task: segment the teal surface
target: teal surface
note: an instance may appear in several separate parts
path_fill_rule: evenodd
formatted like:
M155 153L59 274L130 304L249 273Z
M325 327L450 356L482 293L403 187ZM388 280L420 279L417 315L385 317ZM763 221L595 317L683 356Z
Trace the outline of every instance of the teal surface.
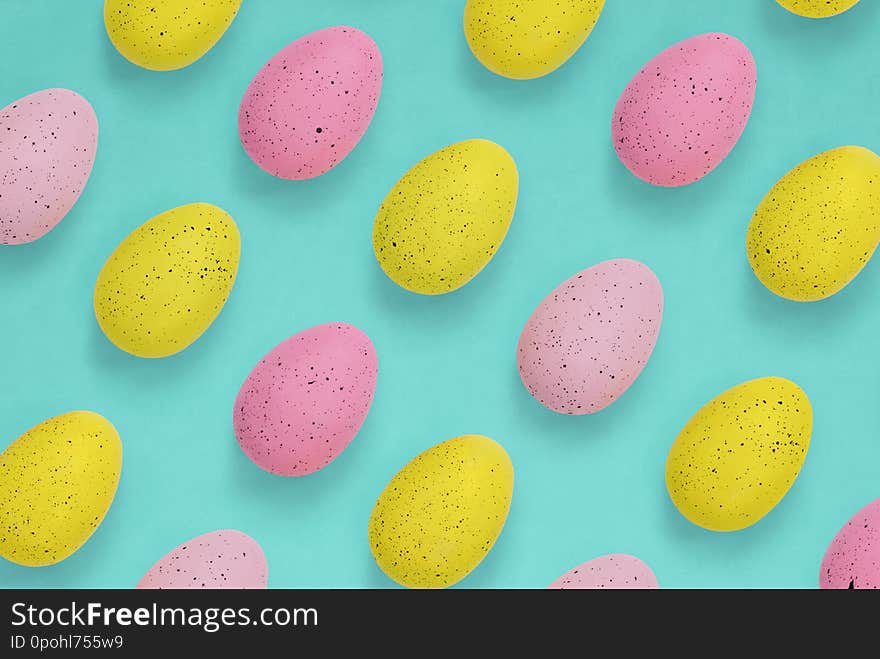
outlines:
M204 58L179 72L153 73L126 62L106 39L99 1L1 0L0 5L0 107L42 87L69 86L91 100L100 121L99 155L80 201L52 233L31 245L0 248L0 448L49 416L76 409L98 410L117 426L125 448L121 484L106 520L82 549L55 567L25 568L0 560L0 586L131 587L162 554L195 535L222 528L240 529L259 541L268 557L271 587L392 587L371 558L366 525L374 501L391 476L413 456L437 442L465 433L483 433L503 443L516 468L511 516L495 548L462 587L543 587L574 565L608 552L634 553L652 566L662 587L816 587L823 550L850 514L880 495L880 303L880 263L871 263L849 287L827 301L805 305L781 300L763 288L749 268L744 249L746 225L763 194L792 166L824 149L853 143L880 151L880 3L867 0L839 17L815 22L792 15L770 0L610 0L587 44L563 67L544 79L520 82L493 76L472 57L462 33L463 0L322 0L246 0L229 31ZM643 374L617 403L595 416L557 416L530 399L516 372L518 334L534 307L558 283L582 268L614 256L640 259L658 274L667 298L658 347ZM762 375L784 375L804 387L816 412L813 438L803 471L783 502L757 525L732 535L707 532L681 518L665 493L665 458L676 433L702 404L732 385ZM370 226L384 195L411 164L444 145L473 136L495 140L514 156L520 171L520 199L507 240L484 271L461 290L437 298L406 293L385 277L373 256ZM224 311L199 341L175 357L147 361L120 352L101 334L92 311L92 288L105 258L132 229L161 211L192 201L208 201L229 210L242 231L239 277ZM632 75L657 52L679 40L708 31L728 31L751 47L760 74L754 111L742 139L715 173L683 189L656 189L636 179L618 162L610 142L610 120L615 101ZM384 88L375 118L359 146L339 167L313 181L288 183L263 173L244 154L237 135L237 107L250 78L278 49L312 30L336 24L360 26L378 42L385 62ZM270 476L249 462L234 440L232 402L247 373L269 348L299 330L326 321L350 321L370 334L381 366L375 402L361 432L339 459L315 475L299 479Z

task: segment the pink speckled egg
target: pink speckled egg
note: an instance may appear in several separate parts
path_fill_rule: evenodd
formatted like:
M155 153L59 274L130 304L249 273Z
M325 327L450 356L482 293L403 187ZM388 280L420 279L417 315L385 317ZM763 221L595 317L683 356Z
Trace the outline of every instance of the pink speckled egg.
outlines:
M376 386L378 363L375 349L368 336L356 327L343 323L329 323L310 328L292 336L271 350L253 369L246 379L236 398L233 417L234 432L242 449L253 462L266 471L283 476L300 476L312 473L326 466L344 450L359 431L371 406Z
M301 180L317 177L333 168L351 152L364 134L375 112L381 89L383 70L381 57L377 46L367 34L353 27L337 26L313 32L293 42L279 52L259 71L246 90L239 111L239 135L245 150L256 164L269 173L284 179Z
M178 546L156 562L137 584L136 589L263 589L267 587L268 569L266 558L259 544L250 536L235 530L219 530L198 536Z
M568 571L547 587L551 589L655 589L659 587L656 577L648 565L636 557L626 554L609 554L594 559L580 565Z
M659 186L675 187L689 184L707 175L726 157L741 136L750 115L754 99L757 79L756 65L748 48L736 38L722 33L709 33L686 39L663 51L647 63L627 85L617 103L612 117L612 135L614 148L623 164L640 179Z
M880 499L876 499L860 510L845 524L832 541L823 558L819 574L820 587L824 589L880 589Z
M518 349L518 365L521 378L529 393L544 406L556 412L578 415L596 412L608 406L630 386L644 368L656 342L662 320L663 296L661 285L652 271L642 263L628 259L616 259L603 262L581 271L555 288L538 306L529 319L520 337Z
M36 92L14 102L0 111L0 244L23 244L39 239L56 226L69 211L82 193L91 172L97 148L98 130L97 118L89 102L73 90L53 88Z

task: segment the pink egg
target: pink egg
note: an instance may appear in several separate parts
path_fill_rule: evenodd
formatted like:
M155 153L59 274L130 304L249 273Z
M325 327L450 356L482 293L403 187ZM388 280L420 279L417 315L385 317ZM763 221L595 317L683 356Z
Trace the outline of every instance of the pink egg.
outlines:
M608 406L628 388L642 371L654 348L661 325L663 306L662 288L654 273L642 263L628 259L616 259L597 264L578 273L558 286L538 306L529 319L520 337L518 349L518 365L521 378L529 393L544 406L556 412L578 415L596 412Z
M880 589L880 498L860 510L845 524L832 541L823 558L820 570L820 587L824 589Z
M568 571L547 587L551 589L655 589L659 587L656 577L648 565L636 557L626 554L609 554L594 559L580 565Z
M31 242L45 235L63 219L82 193L91 172L96 153L98 134L97 118L90 104L82 96L68 89L54 88L36 92L14 102L0 111L0 244L21 244Z
M671 46L649 61L628 84L617 102L612 121L613 145L621 161L636 177L656 185L670 187L686 185L702 178L719 165L735 145L744 130L752 109L757 79L756 65L748 48L736 38L722 33L710 33L693 37Z
M236 530L220 530L198 536L178 546L156 562L137 584L137 589L263 589L267 587L268 568L265 556L259 544L249 536Z
M316 326L294 335L271 350L253 369L246 379L236 398L233 419L234 432L242 449L253 462L266 471L283 476L300 476L312 473L326 466L344 450L359 431L371 406L376 386L378 367L376 351L368 336L356 327L343 323L330 323Z
M313 32L293 42L279 52L259 71L246 90L239 111L239 135L245 150L256 164L269 173L284 179L301 180L317 177L333 168L351 152L365 132L375 112L381 89L383 70L381 56L376 45L368 35L354 27L338 26Z

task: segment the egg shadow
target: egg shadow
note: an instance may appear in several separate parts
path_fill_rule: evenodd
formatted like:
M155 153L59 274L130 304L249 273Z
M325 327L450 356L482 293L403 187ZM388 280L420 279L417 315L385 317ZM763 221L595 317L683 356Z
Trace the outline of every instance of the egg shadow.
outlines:
M0 245L0 277L7 281L19 280L24 284L33 273L42 271L54 262L63 262L69 252L66 248L72 239L66 235L70 231L75 231L74 227L65 226L73 213L73 208L56 227L47 234L33 242L16 245Z
M687 185L670 188L654 185L640 179L629 171L619 159L612 145L609 126L608 147L605 151L605 166L600 167L603 195L614 200L625 216L634 218L638 221L658 222L658 218L663 218L664 225L675 224L684 227L715 220L718 198L728 197L735 192L735 185L738 178L736 170L747 166L748 157L746 151L753 151L752 145L743 150L738 143L718 166L703 178ZM737 154L734 162L730 162L738 149L745 152ZM728 167L734 171L724 172Z
M487 299L493 299L504 294L511 274L510 269L515 267L511 250L505 248L506 238L498 250L483 268L469 281L457 289L438 295L428 295L412 292L398 285L384 272L372 251L372 242L369 243L371 267L369 295L371 307L380 309L398 322L405 321L408 327L416 331L445 332L469 322Z
M45 270L53 262L63 263L82 253L69 248L73 244L81 244L88 240L89 223L91 215L94 211L93 204L98 204L99 198L90 192L95 186L89 184L94 173L94 168L75 203L50 231L36 240L27 243L15 245L0 245L0 276L9 281L30 277L31 273Z
M645 398L663 384L660 379L663 375L658 368L651 368L651 360L631 385L613 402L605 408L591 414L575 415L556 412L541 405L530 393L520 378L515 349L511 353L511 364L507 372L512 393L507 406L518 427L522 427L522 434L555 442L570 448L580 447L584 452L595 450L595 442L618 441L618 437L627 435L626 430L630 428L630 421L637 418L636 412L650 402Z
M594 50L601 52L602 46L597 43L592 32L572 56L555 70L543 76L530 79L513 79L494 73L482 64L473 53L462 30L455 49L454 80L465 87L467 92L495 105L504 107L513 106L521 108L524 116L535 116L535 111L557 98L567 89L571 89L590 77L592 67L601 65L590 51Z
M284 518L295 517L298 510L313 506L316 502L327 501L329 495L338 491L341 484L348 484L347 487L356 488L362 480L364 474L368 472L368 452L373 431L369 413L358 432L347 447L331 462L315 472L301 476L283 476L267 472L250 460L241 447L232 427L232 407L229 411L230 420L229 431L224 442L228 463L227 478L224 479L238 495L253 500L256 495L261 499L261 508L277 508L276 513Z
M785 529L806 523L798 518L797 481L779 503L766 515L751 526L737 531L725 532L712 531L698 526L685 518L674 505L665 486L665 480L658 484L657 496L663 498L663 527L665 534L681 556L689 556L693 561L710 560L719 564L747 566L751 559L760 560L767 547L772 547ZM686 589L694 584L684 584ZM722 584L713 587L727 587Z
M352 151L335 166L324 174L308 180L288 180L277 177L263 170L251 160L238 138L237 120L229 123L229 129L234 138L227 138L227 146L224 158L229 165L228 179L232 187L240 192L249 203L262 207L274 221L322 222L338 200L344 200L347 192L357 183L363 183L363 178L373 176L365 173L370 158L376 155L377 145L369 129Z
M837 338L844 340L842 333L850 322L869 322L874 304L874 293L880 285L880 263L871 263L878 259L876 254L853 280L837 293L825 299L811 302L796 301L780 297L765 287L751 269L743 249L743 265L737 274L740 281L740 306L745 315L763 328L766 332L785 337L795 333L801 336L806 335L824 343Z
M227 322L224 317L231 315L224 313L225 307L202 334L191 344L175 354L156 358L145 358L130 354L119 348L104 334L94 314L91 297L81 313L88 315L87 349L91 361L102 375L125 380L127 385L146 392L152 391L182 379L197 379L206 364L215 363L225 352L224 348L227 338Z
M245 35L242 30L236 29L239 22L234 19L216 43L201 57L187 66L175 70L163 71L147 69L127 60L114 46L105 28L101 30L103 47L102 59L113 87L124 92L135 90L139 94L145 94L154 99L166 99L169 103L178 97L185 98L196 96L204 96L204 91L214 80L226 78L229 71L229 64L222 51L228 50L230 54L243 47ZM95 20L104 26L103 6L96 3Z
M774 37L798 46L805 51L812 52L817 48L832 48L876 33L877 20L880 19L880 7L877 2L859 2L847 11L832 17L813 19L796 15L775 2L756 0L752 3L757 25L765 24L771 28Z

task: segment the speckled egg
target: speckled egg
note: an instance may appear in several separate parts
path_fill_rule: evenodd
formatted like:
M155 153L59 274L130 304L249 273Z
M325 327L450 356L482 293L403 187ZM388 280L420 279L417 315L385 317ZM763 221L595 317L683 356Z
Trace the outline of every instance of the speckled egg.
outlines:
M484 139L471 139L448 146L426 157L409 170L394 186L383 201L373 224L373 244L376 257L384 272L398 285L412 292L431 295L446 293L464 285L479 273L493 257L506 235L512 219L518 194L518 173L513 158L500 146Z
M615 150L622 163L638 178L655 185L667 187L683 186L701 179L718 166L739 140L750 115L755 95L757 74L755 62L748 48L736 38L722 33L709 33L687 39L668 48L649 61L626 86L616 105L612 119L612 139Z
M104 0L104 23L109 38L118 51L130 62L147 69L162 71L174 70L190 65L208 52L222 36L235 18L242 0Z
M834 16L844 12L856 5L860 0L776 0L777 3L789 11L800 16L811 18L822 18Z
M858 511L843 527L834 538L823 557L819 577L820 587L824 589L880 589L880 498Z
M98 132L97 118L89 102L73 90L54 88L36 92L14 102L0 111L0 244L21 244L31 242L45 235L65 217L80 196L90 175L96 155Z
M746 247L749 262L758 279L775 294L795 301L813 301L829 297L842 289L861 271L873 254L880 238L880 157L868 149L856 146L845 146L820 153L797 166L778 181L762 200L754 214L747 230Z
M98 414L87 411L74 411L51 418L28 430L0 454L0 556L23 566L46 566L62 561L74 553L90 538L105 516L114 498L121 472L122 448L118 433L110 422Z
M355 147L367 130L377 107L381 89L383 72L382 59L377 46L367 34L353 27L337 26L313 32L289 44L265 64L248 86L239 109L239 135L245 151L260 168L277 177L293 180L311 179L327 172L341 162Z
M492 548L504 525L512 497L514 475L512 463L504 449L496 441L480 435L464 435L438 444L417 456L392 478L379 497L371 514L368 531L370 548L379 567L395 582L411 588L445 588L461 580L479 564Z
M663 293L659 280L646 265L630 259L614 259L597 264L574 275L555 288L537 307L525 325L519 340L517 359L520 376L529 393L543 406L556 412L574 415L591 414L607 407L627 390L644 368L656 344L663 314Z
M568 571L547 587L553 589L658 589L658 582L653 572L648 565L636 557L626 554L609 554L594 559L580 565Z
M809 445L812 428L812 410L808 398L798 385L781 377L764 377L740 384L719 395L704 406L690 420L673 443L666 463L666 484L671 499L682 515L698 526L715 531L736 531L756 523L774 508L790 489L804 462Z
M533 0L467 0L464 12L464 30L468 45L477 59L492 72L512 79L532 79L547 75L565 63L583 44L593 29L603 9L605 0L557 0L553 2L537 2Z
M251 537L237 530L220 530L198 536L178 546L156 562L136 585L138 589L267 589L268 568L266 558L260 545Z
M283 476L301 476L315 472L333 461L348 445L359 431L369 411L375 391L378 367L376 351L368 336L354 326L343 323L327 323L295 334L271 350L253 369L242 386L235 401L233 417L234 432L242 449L252 461L266 471Z
M133 231L113 252L101 270L95 287L94 300L95 315L104 334L120 349L139 357L164 357L185 349L204 332L220 312L231 290L237 273L240 251L239 232L233 219L221 208L207 203L194 203L175 208L157 215Z

